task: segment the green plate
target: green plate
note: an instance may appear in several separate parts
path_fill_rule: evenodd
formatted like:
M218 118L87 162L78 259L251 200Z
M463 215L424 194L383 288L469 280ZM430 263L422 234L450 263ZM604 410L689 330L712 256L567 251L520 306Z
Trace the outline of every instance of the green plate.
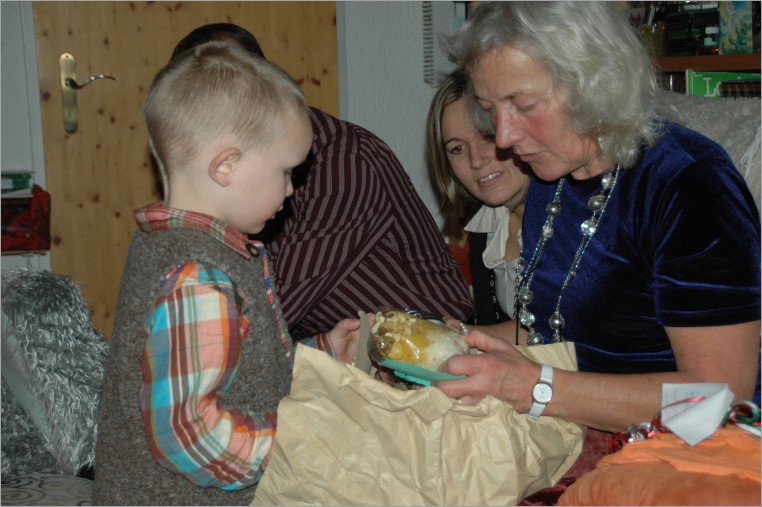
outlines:
M462 375L458 376L436 371L432 371L422 367L405 362L388 359L385 359L378 363L381 366L391 369L396 376L406 381L425 386L430 386L434 382L438 381L460 379L465 377Z

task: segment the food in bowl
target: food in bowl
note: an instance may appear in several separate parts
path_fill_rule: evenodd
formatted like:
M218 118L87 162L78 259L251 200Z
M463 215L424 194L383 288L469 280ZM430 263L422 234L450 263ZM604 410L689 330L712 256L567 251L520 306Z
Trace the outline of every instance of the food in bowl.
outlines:
M442 323L435 322L395 309L384 309L376 313L376 318L371 330L370 347L372 356L380 357L413 364L432 371L437 371L440 365L453 355L468 353L469 348L459 333Z

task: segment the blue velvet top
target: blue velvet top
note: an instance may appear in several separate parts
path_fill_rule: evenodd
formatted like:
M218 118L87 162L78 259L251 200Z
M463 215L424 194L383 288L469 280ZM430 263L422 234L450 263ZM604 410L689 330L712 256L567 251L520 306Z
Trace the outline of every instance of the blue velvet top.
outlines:
M760 217L749 189L723 149L717 144L694 131L672 124L652 148L644 151L637 166L621 171L610 201L575 276L563 294L560 311L566 322L561 332L566 340L575 342L580 371L623 373L676 371L676 361L663 326L686 327L731 325L760 319ZM586 201L601 191L601 177L582 180L567 179L560 197L562 210L554 225L555 234L547 242L530 288L535 298L528 308L536 317L535 327L549 342L552 332L547 321L556 304L560 288L581 240L580 224L592 216ZM547 183L533 178L528 191L524 213L522 257L527 261L531 258L547 216L544 208L552 201L558 182ZM759 405L759 375L755 400Z

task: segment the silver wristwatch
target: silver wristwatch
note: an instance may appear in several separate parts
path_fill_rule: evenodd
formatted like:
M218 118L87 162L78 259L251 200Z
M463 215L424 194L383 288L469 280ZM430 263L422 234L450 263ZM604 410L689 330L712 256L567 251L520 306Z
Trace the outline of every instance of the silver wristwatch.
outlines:
M553 394L552 386L553 380L553 368L546 364L542 364L540 376L532 391L533 403L527 415L530 417L535 419L542 415L545 408L551 399Z

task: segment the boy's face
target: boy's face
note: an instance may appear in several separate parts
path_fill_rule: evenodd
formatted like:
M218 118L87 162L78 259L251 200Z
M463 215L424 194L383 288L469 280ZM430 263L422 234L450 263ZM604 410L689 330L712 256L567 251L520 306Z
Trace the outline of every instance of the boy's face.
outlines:
M293 169L298 166L305 160L311 149L313 136L311 123L306 113L300 111L298 116L292 115L282 122L282 132L268 148L251 148L244 152L236 171L234 201L229 203L229 222L239 231L251 234L255 234L262 231L267 221L272 218L282 207L284 200L293 193L291 178Z

